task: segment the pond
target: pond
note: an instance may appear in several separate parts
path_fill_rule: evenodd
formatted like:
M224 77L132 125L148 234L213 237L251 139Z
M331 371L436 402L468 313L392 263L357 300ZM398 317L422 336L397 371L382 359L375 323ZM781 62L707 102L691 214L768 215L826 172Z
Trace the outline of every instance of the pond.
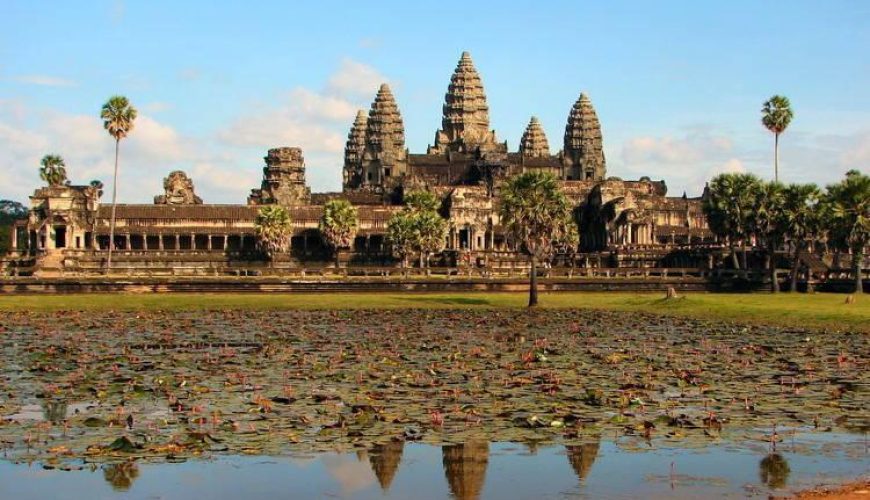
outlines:
M567 497L610 498L690 498L766 496L807 488L820 484L834 484L866 474L870 468L867 444L859 435L799 434L780 451L771 454L763 444L747 447L724 444L688 449L651 443L651 447L636 448L637 443L604 441L571 446L533 446L510 443L471 442L442 446L397 442L351 453L322 453L305 456L242 457L217 455L179 463L123 462L81 467L78 471L47 470L37 464L0 463L0 498L104 498L118 496L137 498L315 498L319 497L388 498L562 498Z
M759 496L859 478L870 469L868 458L870 340L860 333L780 328L587 310L536 311L458 309L450 311L218 311L194 313L7 313L0 316L0 435L4 460L0 461L0 498L133 496L163 498L264 496L396 498L656 497Z

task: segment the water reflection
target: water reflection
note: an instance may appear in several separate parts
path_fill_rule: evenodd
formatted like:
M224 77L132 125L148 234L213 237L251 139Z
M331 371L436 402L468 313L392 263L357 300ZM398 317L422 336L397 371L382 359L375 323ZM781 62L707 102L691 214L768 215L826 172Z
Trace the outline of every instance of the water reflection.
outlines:
M139 470L137 464L131 461L114 464L108 464L103 467L104 480L109 483L114 491L123 492L128 491L139 474Z
M783 488L786 484L791 471L787 460L781 455L777 453L771 453L761 460L759 467L760 481L772 489L778 489Z
M446 445L442 447L443 466L452 495L459 500L471 500L479 498L485 482L485 477L489 456L489 441L469 441L463 444L453 445Z
M369 453L369 461L373 471L384 493L388 491L399 467L401 461L404 448L404 441L392 441L386 444L381 444L373 446Z
M600 440L592 443L586 443L579 445L565 445L566 451L570 465L581 482L585 480L598 454L600 446Z
M57 424L61 423L66 419L68 403L65 401L42 400L42 407L43 419L52 423Z

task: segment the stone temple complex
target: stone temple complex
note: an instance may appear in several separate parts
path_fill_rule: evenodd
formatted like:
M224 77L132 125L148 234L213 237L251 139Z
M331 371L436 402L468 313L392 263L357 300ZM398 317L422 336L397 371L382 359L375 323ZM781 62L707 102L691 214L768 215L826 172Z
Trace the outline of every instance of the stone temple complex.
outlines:
M118 265L141 269L187 265L218 270L255 253L254 221L261 205L278 204L289 208L294 228L287 265L331 261L317 228L325 201L344 197L359 209L360 228L347 265L394 265L385 236L389 216L402 209L404 192L430 190L442 200L441 213L449 222L449 234L440 263L454 266L461 255L471 254L491 267L503 262L523 260L506 243L497 214L501 181L527 171L545 171L561 179L563 190L574 205L581 241L574 259L588 265L666 267L678 249L687 250L713 242L698 198L668 197L665 182L644 178L629 181L607 176L601 123L590 98L582 92L571 106L566 105L566 122L561 144L551 143L537 117L531 117L514 151L492 130L484 84L467 51L461 56L446 88L441 124L424 154L409 151L405 143L405 130L399 100L386 83L380 86L368 111L360 110L349 130L344 156L342 192L312 194L306 183L303 150L297 147L279 147L267 150L261 187L252 189L245 205L210 205L195 194L193 181L182 171L171 172L164 181L165 192L154 197L154 204L118 204L115 238ZM84 273L100 269L108 246L111 206L101 200L102 190L95 186L66 185L39 188L32 194L30 217L14 226L13 246L21 254L37 255L41 263Z

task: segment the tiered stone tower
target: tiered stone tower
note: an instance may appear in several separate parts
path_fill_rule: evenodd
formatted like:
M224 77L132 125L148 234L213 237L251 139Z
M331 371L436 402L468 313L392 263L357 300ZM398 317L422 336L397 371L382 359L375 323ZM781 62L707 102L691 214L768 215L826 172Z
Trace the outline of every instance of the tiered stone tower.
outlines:
M520 141L519 152L526 157L550 157L550 152L548 142L541 124L537 117L533 116L526 128Z
M435 144L428 149L428 154L443 154L449 151L470 152L479 148L488 149L498 146L494 131L489 130L489 120L488 107L481 79L468 52L463 52L450 81L443 106L442 129L436 132Z
M363 180L363 185L371 185L382 186L393 183L393 179L400 178L407 172L407 151L405 147L404 128L403 121L394 97L388 84L384 83L380 87L369 112L365 134L365 148L362 162Z
M305 169L304 160L301 148L295 147L281 147L268 150L267 156L264 158L266 165L263 170L264 177L260 189L253 189L248 199L248 204L256 205L276 203L285 206L302 205L310 203L310 190L305 183Z
M567 122L564 139L563 161L565 165L567 179L604 181L606 174L606 166L603 148L601 127L596 113L590 100L582 92L570 112Z
M362 184L364 175L362 167L363 156L365 151L367 118L365 110L359 110L355 120L349 132L344 154L343 185L347 188L353 189L357 188Z

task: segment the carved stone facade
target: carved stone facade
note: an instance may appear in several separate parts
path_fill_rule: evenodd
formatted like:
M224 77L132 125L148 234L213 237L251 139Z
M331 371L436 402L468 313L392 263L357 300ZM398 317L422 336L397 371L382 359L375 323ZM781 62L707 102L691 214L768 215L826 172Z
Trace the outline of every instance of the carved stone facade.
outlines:
M164 179L163 186L166 193L154 197L154 204L186 205L191 204L202 204L203 202L201 198L195 194L193 182L184 171L173 171Z

